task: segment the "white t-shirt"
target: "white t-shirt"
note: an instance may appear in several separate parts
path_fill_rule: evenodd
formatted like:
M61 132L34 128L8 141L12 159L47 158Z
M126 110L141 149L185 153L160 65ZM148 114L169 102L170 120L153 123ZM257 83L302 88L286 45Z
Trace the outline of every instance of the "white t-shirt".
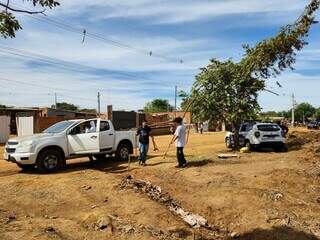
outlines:
M182 124L183 125L179 125L176 130L174 135L178 137L176 141L176 147L183 147L185 146L186 130L185 126Z

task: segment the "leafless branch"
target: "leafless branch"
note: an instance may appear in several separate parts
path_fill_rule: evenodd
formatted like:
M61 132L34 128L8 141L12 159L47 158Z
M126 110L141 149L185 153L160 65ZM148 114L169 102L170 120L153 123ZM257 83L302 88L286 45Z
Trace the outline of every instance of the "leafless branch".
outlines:
M18 9L13 8L5 4L1 3L0 2L0 6L1 6L14 12L17 12L31 14L44 14L45 10L46 9L44 9L40 11L30 11L26 10Z

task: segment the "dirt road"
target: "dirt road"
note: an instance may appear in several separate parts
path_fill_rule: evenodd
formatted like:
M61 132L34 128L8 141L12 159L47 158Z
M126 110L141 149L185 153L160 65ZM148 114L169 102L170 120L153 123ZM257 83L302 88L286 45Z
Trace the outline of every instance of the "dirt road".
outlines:
M240 158L222 160L217 158L218 153L227 151L224 145L224 133L191 134L185 151L190 165L185 169L173 168L176 164L174 146L166 159L161 158L171 136L156 137L156 141L160 151L156 152L151 151L147 167L140 167L135 161L131 165L130 172L127 171L127 163L116 163L111 160L104 162L97 162L91 165L83 158L69 164L65 170L54 174L40 174L36 172L22 172L14 165L1 160L3 147L0 148L0 239L8 240L17 239L135 239L232 239L265 239L269 240L286 239L320 239L320 154L314 149L319 149L320 135L313 132L298 131L289 138L290 151L286 153L260 152L241 154ZM149 181L165 190L186 210L204 216L220 235L192 229L179 218L171 213L166 207L131 189L118 188L122 180L129 173L133 178Z

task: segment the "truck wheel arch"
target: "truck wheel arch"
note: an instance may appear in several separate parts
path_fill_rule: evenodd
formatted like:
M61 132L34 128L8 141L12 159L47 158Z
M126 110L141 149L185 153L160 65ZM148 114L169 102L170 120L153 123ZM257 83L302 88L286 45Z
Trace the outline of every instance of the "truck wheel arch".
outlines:
M118 146L124 144L128 146L130 151L130 154L133 154L133 145L131 141L127 139L123 139L125 140L122 140L119 142L117 147L118 149Z
M53 150L58 150L60 153L63 160L65 160L65 155L64 151L60 146L52 145L51 146L47 146L43 148L38 152L37 157L38 158L42 152L43 153L45 151L55 149Z

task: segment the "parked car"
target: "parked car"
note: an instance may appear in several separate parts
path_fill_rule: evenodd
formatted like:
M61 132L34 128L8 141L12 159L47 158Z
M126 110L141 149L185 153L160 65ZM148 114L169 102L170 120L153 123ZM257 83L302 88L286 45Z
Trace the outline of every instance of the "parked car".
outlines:
M319 128L319 123L316 121L312 121L307 124L307 129L313 129L318 130Z
M239 144L241 148L245 146L250 149L254 149L260 147L268 147L272 148L277 151L287 151L285 137L283 136L282 131L279 125L272 123L245 123L240 126L239 133ZM232 148L234 145L234 132L227 132L225 139L226 145L228 148Z
M93 157L99 160L107 158L105 156L114 154L117 160L127 160L129 156L133 151L136 146L136 142L135 131L115 131L112 122L108 120L104 120L97 118L88 120L70 120L57 123L47 129L42 133L24 137L16 137L8 140L5 147L4 159L17 164L21 169L30 169L36 167L41 171L50 172L56 171L66 164L66 160L73 158L86 156Z

